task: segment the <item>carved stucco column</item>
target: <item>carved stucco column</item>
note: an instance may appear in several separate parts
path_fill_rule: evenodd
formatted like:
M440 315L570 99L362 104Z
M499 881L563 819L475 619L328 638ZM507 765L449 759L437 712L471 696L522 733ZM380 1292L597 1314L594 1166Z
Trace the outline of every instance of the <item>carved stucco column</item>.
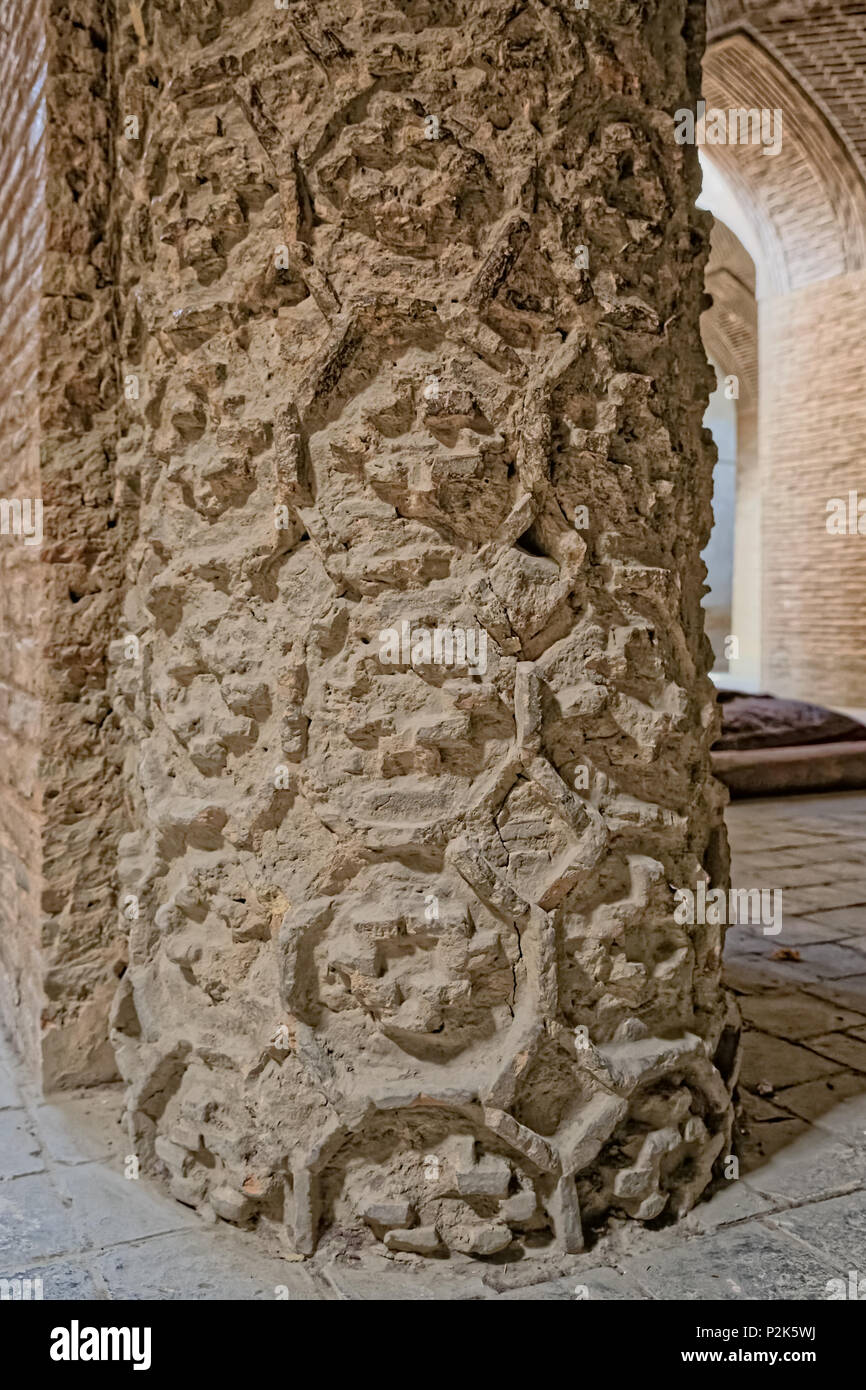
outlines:
M151 3L144 26L118 23L120 110L139 117L139 139L121 142L124 242L121 294L124 370L141 380L119 448L124 523L131 548L128 641L116 665L137 792L137 831L123 842L122 878L136 915L113 1029L138 1153L168 1173L174 1194L310 1252L328 1226L357 1226L393 1248L490 1254L531 1232L578 1251L586 1227L612 1211L645 1220L688 1209L729 1147L736 1031L719 984L721 929L675 925L673 889L727 874L720 796L707 764L715 717L701 617L701 551L710 527L711 450L700 425L712 379L698 336L708 219L693 208L700 180L694 149L674 144L672 111L695 100L703 27L698 4L512 4L506 3L211 5Z

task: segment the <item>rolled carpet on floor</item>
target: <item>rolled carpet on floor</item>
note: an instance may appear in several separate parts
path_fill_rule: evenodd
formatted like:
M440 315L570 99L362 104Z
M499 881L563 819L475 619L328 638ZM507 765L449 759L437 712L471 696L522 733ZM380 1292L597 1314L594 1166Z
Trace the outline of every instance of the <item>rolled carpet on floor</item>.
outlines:
M732 798L860 789L866 788L866 726L848 716L807 702L727 690L719 691L723 732L711 750L714 774L729 787Z

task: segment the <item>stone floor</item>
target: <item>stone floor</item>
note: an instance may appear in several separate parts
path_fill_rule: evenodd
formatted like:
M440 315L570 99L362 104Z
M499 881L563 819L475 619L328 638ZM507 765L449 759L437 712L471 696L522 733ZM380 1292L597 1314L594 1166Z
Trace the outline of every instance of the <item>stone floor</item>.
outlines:
M652 1232L620 1223L586 1255L568 1260L441 1263L421 1266L411 1257L358 1256L333 1239L311 1262L295 1262L264 1256L253 1238L220 1223L209 1225L144 1179L125 1178L119 1088L44 1102L32 1091L7 1052L0 1056L0 1278L40 1277L45 1299L639 1299L828 1299L849 1283L849 1271L859 1271L866 1299L866 795L854 794L736 803L728 814L736 885L783 890L783 927L776 936L750 925L730 929L726 946L727 980L739 995L746 1026L741 1086L743 1121L739 1138L740 1172L678 1226Z

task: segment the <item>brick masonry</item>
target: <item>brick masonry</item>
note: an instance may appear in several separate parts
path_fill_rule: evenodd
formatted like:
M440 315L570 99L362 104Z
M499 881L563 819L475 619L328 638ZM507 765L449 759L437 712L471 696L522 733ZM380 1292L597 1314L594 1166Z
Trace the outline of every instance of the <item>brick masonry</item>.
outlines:
M756 260L759 309L758 460L744 435L738 468L733 627L745 658L733 671L753 687L848 708L866 705L866 640L863 635L862 604L866 571L866 536L828 536L826 528L828 498L865 495L863 378L866 361L860 308L866 261L866 183L863 176L866 82L862 60L866 37L861 0L750 3L746 0L711 0L707 13L711 40L704 63L704 93L709 105L726 109L752 106L782 109L783 136L780 154L766 158L757 147L725 144L704 151L734 190ZM734 370L753 376L754 350L740 335L728 335ZM718 274L707 284L718 301L709 318L720 329L729 296Z
M0 994L18 1023L21 1046L47 1087L108 1079L116 1074L105 1021L124 956L114 881L122 796L117 729L106 694L107 651L118 629L119 547L114 491L112 410L119 377L113 337L112 229L108 203L112 152L108 120L107 32L96 5L31 6L15 2L4 11L0 196L7 235L0 279L3 495L43 499L44 544L37 549L12 536L0 536L4 644L0 653L0 736L3 748L0 835L3 929L0 939Z
M866 535L828 535L826 502L833 497L846 499L850 489L866 500L866 343L862 322L866 273L862 271L759 302L759 324L761 400L759 448L762 456L764 680L773 691L845 706L862 707L866 685L866 636L863 613L866 590Z
M0 259L0 496L7 498L40 498L39 443L39 315L46 226L45 202L44 109L45 31L42 9L28 0L11 0L3 8L0 41L0 220L4 229ZM0 805L0 1003L5 1014L20 1019L20 1046L34 1066L40 1055L39 1021L42 1007L42 969L40 931L40 878L42 853L40 759L40 662L38 657L44 589L38 550L12 535L0 536Z

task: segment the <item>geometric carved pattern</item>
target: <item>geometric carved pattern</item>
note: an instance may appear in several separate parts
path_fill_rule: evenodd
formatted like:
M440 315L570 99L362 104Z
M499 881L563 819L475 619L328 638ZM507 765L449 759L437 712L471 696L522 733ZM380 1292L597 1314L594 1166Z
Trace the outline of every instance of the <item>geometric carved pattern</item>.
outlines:
M709 529L709 469L699 427L710 378L697 336L705 232L694 207L696 160L656 134L686 92L686 48L677 36L647 68L639 39L610 12L623 49L617 58L586 16L563 3L536 14L445 4L435 29L416 7L387 7L388 19L333 0L233 21L160 9L142 70L129 63L123 101L142 110L146 149L125 154L124 265L138 288L122 333L149 389L124 426L136 611L143 669L119 677L139 745L139 831L125 846L124 875L143 903L116 1012L116 1044L132 1089L132 1131L181 1199L284 1237L305 1254L329 1226L362 1228L394 1250L490 1255L530 1233L581 1249L584 1223L616 1210L643 1220L689 1208L730 1141L732 1063L724 1081L711 1060L731 1024L719 986L720 931L676 926L671 885L724 871L720 800L707 763L713 713L697 595L697 555ZM485 663L383 660L380 634L403 628L469 631L485 640Z

